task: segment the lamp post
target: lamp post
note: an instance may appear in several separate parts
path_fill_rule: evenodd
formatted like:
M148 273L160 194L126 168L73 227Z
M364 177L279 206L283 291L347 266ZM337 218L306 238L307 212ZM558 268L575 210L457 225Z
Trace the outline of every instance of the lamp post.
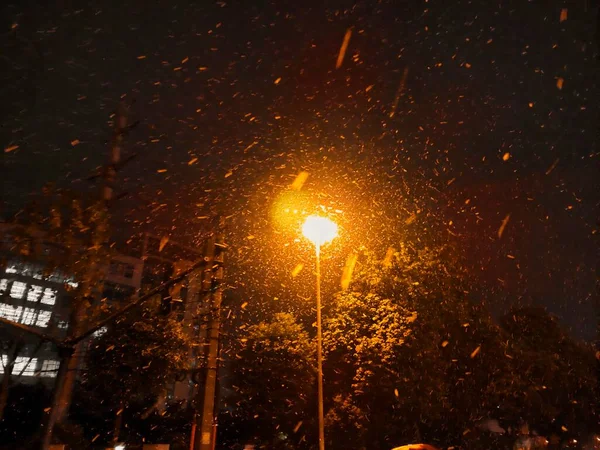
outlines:
M319 448L321 450L325 450L324 433L324 422L322 357L322 331L321 308L321 291L320 286L321 282L320 265L320 253L322 245L334 239L338 233L338 228L336 224L330 220L324 217L312 215L307 218L302 227L303 235L315 245L316 263L316 294L317 300L316 304L317 314L317 337L318 401Z

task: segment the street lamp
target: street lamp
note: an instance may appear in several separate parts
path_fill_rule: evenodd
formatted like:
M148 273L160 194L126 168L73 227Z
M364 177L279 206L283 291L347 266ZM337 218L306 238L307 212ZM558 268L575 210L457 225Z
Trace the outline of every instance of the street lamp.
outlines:
M317 355L318 377L318 414L319 436L319 450L324 450L325 446L324 437L324 421L322 367L322 323L321 319L320 260L320 252L321 246L334 239L338 234L338 226L328 218L312 215L307 218L302 227L303 235L315 245L316 261L316 271L317 323Z

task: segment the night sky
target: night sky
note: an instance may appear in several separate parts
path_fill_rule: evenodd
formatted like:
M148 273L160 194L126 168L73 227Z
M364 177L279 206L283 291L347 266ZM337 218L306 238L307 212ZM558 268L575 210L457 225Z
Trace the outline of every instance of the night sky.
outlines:
M227 217L227 239L231 245L229 283L243 297L310 297L310 286L301 285L288 274L299 263L310 264L310 253L290 230L280 230L273 223L273 208L301 170L310 173L302 192L309 204L320 204L339 218L343 240L333 248L325 274L333 290L347 254L362 244L383 251L403 240L429 246L442 235L456 242L478 293L499 313L514 304L541 304L560 316L576 335L593 338L596 325L599 203L600 63L598 48L598 4L594 0L558 1L302 1L35 1L9 2L1 8L2 166L3 216L19 209L48 182L86 192L98 188L85 179L107 160L111 116L120 100L131 103L130 119L140 123L127 137L124 153L139 155L120 172L118 191L128 194L114 206L114 218L129 231L149 230L191 243L204 237L217 216ZM335 68L345 34L351 35L340 69ZM501 238L498 231L508 216Z

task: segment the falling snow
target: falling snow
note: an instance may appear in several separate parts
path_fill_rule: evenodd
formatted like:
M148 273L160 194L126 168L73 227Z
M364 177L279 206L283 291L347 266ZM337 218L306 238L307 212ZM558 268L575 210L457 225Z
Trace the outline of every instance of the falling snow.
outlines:
M375 448L388 449L433 433L425 426L405 425L406 435L381 426L382 436L371 437L365 424L385 421L373 403L376 396L400 421L427 413L430 429L472 406L472 416L440 429L438 444L457 448L479 434L478 421L492 421L467 392L525 409L508 392L520 392L555 410L545 385L572 389L567 373L581 374L581 392L588 388L587 372L573 359L554 360L552 354L585 354L565 336L591 341L597 337L598 175L600 98L597 5L591 2L552 4L542 2L436 1L272 2L205 2L157 0L150 9L131 2L54 2L50 5L8 3L0 7L7 19L0 40L2 53L3 220L21 211L48 182L90 196L98 194L97 174L103 174L118 103L128 104L131 129L123 136L122 155L132 159L118 168L114 188L119 198L110 205L115 239L149 231L161 237L161 251L170 240L197 247L223 222L227 245L225 360L245 359L259 387L269 373L250 357L254 352L277 366L277 395L270 404L256 386L242 385L256 396L238 401L263 411L242 417L303 448L314 442L314 420L301 412L313 409L309 341L314 335L315 249L301 234L302 221L311 214L327 215L339 225L339 237L323 247L320 255L324 310L332 342L328 357L339 362L340 373L330 371L329 423L346 426ZM402 364L388 365L396 353L425 363L420 374ZM572 422L591 420L572 404L567 402ZM553 431L571 439L573 426L555 422ZM346 322L336 300L351 308L357 325ZM289 340L288 353L273 355L268 351L280 348L276 339ZM259 421L277 412L280 430ZM502 372L511 369L525 372L536 384L526 385L526 378ZM477 385L486 366L495 383ZM543 329L548 334L521 335L514 330ZM539 307L556 316L556 323L537 312ZM437 376L441 369L455 385ZM382 387L370 397L369 386ZM550 423L547 410L538 414ZM426 346L414 336L430 339ZM298 373L284 371L287 363Z

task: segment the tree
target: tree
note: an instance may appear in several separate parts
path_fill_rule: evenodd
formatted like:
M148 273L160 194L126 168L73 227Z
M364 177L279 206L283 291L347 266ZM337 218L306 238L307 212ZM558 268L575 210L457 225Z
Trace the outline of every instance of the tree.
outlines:
M467 280L451 246L422 247L398 245L398 249L390 248L382 259L364 247L358 252L348 289L338 292L324 310L324 376L327 444L329 448L387 449L414 441L468 449L506 448L512 445L522 425L529 424L533 430L581 439L584 429L593 429L598 420L594 413L597 403L594 353L591 348L575 341L546 312L529 309L514 311L498 322L492 317L484 300L469 292ZM257 444L274 445L279 423L273 417L284 416L284 411L276 408L273 399L300 398L305 391L296 384L293 389L279 393L271 389L272 379L286 379L280 371L283 356L294 350L282 337L281 325L270 322L249 328L235 366L237 394L230 398L231 413L225 435L234 429L238 434L236 442L245 442L241 437L258 436ZM289 316L287 328L293 329L293 317ZM504 434L491 433L503 426ZM251 431L239 431L244 423Z
M115 419L113 440L118 441L122 419L128 410L143 409L146 417L154 408L160 408L166 397L167 386L176 380L178 374L189 369L189 353L190 339L183 330L183 325L172 316L159 314L159 300L153 303L147 303L136 313L131 313L118 321L90 345L83 385L84 390L96 401L96 409L102 414L111 414Z
M7 410L11 413L6 415L0 423L0 449L5 450L11 450L38 449L40 445L36 445L32 440L32 430L36 429L43 418L43 410L50 405L51 397L51 392L43 383L39 382L35 384L15 384L10 390L7 405Z
M377 448L381 446L390 448L391 431L388 426L397 417L395 413L401 378L404 370L402 361L396 356L411 334L410 324L416 320L416 315L407 309L399 298L386 298L371 292L355 292L340 293L335 296L332 311L328 312L324 337L326 352L326 391L333 395L333 404L326 419L333 427L336 445L341 447L340 438L348 439L346 445L355 448ZM348 433L353 428L357 434Z
M222 442L229 448L249 442L269 448L308 448L306 433L310 431L316 405L314 398L316 375L314 360L314 345L302 325L298 324L293 316L287 313L277 313L270 322L265 322L248 327L240 341L235 360L232 364L231 384L233 391L225 400L225 411L220 421L224 424Z
M338 294L332 310L327 312L325 341L328 351L326 363L326 386L333 401L328 416L334 446L376 449L386 449L402 443L422 441L446 444L460 443L477 421L485 417L492 407L482 394L504 362L499 330L483 306L473 304L466 297L460 272L451 264L450 249L444 247L415 249L400 245L398 250L390 249L381 261L370 251L362 249L349 290Z
M332 448L358 448L381 449L416 441L474 449L506 446L499 440L512 437L494 437L478 429L489 419L496 419L507 429L517 430L524 422L541 432L557 432L578 438L598 420L593 413L597 400L594 353L591 348L575 341L545 312L534 309L516 310L498 323L491 317L484 302L470 296L459 265L452 261L450 249L445 247L416 249L399 246L399 250L390 249L382 260L366 249L362 249L348 290L337 294L335 303L327 313L325 343L327 350L325 381L326 395L330 400L327 420Z
M509 350L519 357L514 360L515 371L519 372L528 383L524 386L516 386L521 402L515 406L521 407L521 413L529 424L538 431L576 438L580 440L591 430L598 430L598 420L597 411L599 398L596 385L597 378L595 354L592 346L575 340L563 329L556 318L540 307L515 308L502 318L500 322L509 342Z
M32 363L33 358L39 349L42 343L39 339L31 355L24 357L25 362L18 373L14 370L17 364L20 353L25 346L26 340L17 336L2 341L0 344L0 350L2 357L0 363L2 370L3 377L0 384L0 420L4 419L4 413L8 403L9 391L15 380L21 377L26 368Z

